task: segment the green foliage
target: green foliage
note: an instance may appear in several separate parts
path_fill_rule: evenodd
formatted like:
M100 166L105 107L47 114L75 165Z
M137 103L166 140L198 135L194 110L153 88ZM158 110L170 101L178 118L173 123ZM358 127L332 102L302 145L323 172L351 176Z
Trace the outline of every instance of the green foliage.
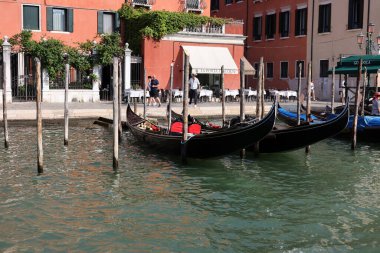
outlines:
M166 35L177 33L187 27L192 28L207 24L222 25L227 21L225 19L203 16L190 13L173 12L163 11L149 11L142 9L135 9L127 4L124 4L122 8L119 11L120 17L124 18L125 22L125 31L126 41L130 44L130 48L136 53L140 53L141 41L144 37L152 38L155 40L159 40Z
M43 67L46 68L51 79L55 79L60 76L61 76L64 71L64 54L68 55L69 64L81 72L85 72L91 69L93 66L98 64L105 65L111 64L113 56L120 57L123 53L123 48L120 47L121 41L119 34L102 35L99 43L95 45L90 40L83 43L78 43L78 47L65 46L61 41L50 38L44 39L39 42L32 40L32 31L23 31L20 33L15 35L9 40L14 50L18 50L39 58ZM96 57L94 57L90 54L95 51L97 52Z

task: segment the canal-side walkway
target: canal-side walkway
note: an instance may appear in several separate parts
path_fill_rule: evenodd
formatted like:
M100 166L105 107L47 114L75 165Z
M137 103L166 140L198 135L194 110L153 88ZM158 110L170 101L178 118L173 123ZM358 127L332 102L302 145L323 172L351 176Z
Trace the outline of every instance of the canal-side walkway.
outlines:
M78 119L83 118L96 118L101 117L112 118L113 114L113 106L112 102L100 102L96 103L69 103L69 117ZM32 120L36 119L36 102L14 102L7 105L8 109L8 120ZM189 106L189 113L194 116L211 117L218 117L222 115L222 106L220 102L207 102L205 103L199 103L197 107ZM42 103L42 113L43 119L63 119L64 115L64 103ZM166 116L166 108L167 104L163 103L161 107L153 106L146 107L146 115L149 117L157 118ZM240 115L240 102L231 102L226 104L226 115L229 116ZM255 114L256 108L255 109L256 102L247 102L245 107L246 113L251 115ZM331 103L324 101L312 101L312 107L324 107ZM285 108L289 108L294 109L297 103L292 101L280 103ZM173 103L172 109L176 112L181 114L182 108L182 103ZM125 115L127 104L123 103L121 106L122 114L122 120L125 120ZM137 104L137 111L139 115L143 113L143 104ZM268 111L273 103L270 102L265 102L265 110ZM1 108L0 119L1 121L3 117L2 110L2 104L0 104Z

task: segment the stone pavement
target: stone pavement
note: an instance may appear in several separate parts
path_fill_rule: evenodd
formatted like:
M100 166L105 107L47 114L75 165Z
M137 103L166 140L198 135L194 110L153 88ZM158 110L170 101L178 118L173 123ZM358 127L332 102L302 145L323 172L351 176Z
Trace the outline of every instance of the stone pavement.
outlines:
M69 117L79 119L104 117L109 118L113 118L113 106L112 102L98 102L96 103L69 103ZM36 102L14 102L7 105L8 109L8 120L36 120ZM198 103L197 107L189 106L189 113L194 116L201 117L220 117L222 113L220 102L208 102L204 103ZM64 115L64 103L42 103L42 113L43 119L63 119ZM166 108L167 104L163 103L161 107L153 106L147 106L146 115L154 118L166 116ZM235 116L240 114L240 102L230 102L226 104L226 116ZM254 115L256 102L247 102L245 107L246 111L246 114ZM294 111L296 108L296 102L282 102L281 106ZM330 104L330 102L322 101L312 101L312 107L324 107ZM177 113L181 113L182 109L182 103L173 103L172 109ZM122 120L125 120L125 115L127 104L123 103L122 106ZM137 108L138 115L143 113L143 105L138 103ZM265 102L265 110L268 111L273 103L271 102ZM2 104L0 104L1 108L0 119L1 121L3 117L2 108Z

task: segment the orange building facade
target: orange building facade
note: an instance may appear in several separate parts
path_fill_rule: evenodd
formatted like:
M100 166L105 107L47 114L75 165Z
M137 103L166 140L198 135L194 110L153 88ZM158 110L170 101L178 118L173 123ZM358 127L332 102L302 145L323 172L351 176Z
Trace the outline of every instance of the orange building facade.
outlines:
M275 88L278 89L295 89L297 86L297 67L301 62L303 82L305 82L306 70L307 44L307 12L308 0L303 0L212 0L211 5L211 16L226 17L237 19L241 19L245 21L244 33L247 37L245 45L245 55L251 64L257 67L261 57L264 57L264 62L265 76L266 80L265 85L267 89ZM257 77L248 81L249 85L256 87L257 83Z

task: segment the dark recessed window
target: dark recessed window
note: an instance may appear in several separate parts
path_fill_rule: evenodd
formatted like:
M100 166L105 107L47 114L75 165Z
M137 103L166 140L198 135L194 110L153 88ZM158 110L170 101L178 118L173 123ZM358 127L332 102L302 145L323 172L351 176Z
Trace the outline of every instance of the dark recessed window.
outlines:
M289 30L290 24L289 26L290 20L290 13L289 11L285 11L280 13L280 21L279 25L280 33L280 37L289 37Z
M328 77L328 76L329 60L320 60L320 77Z
M266 77L269 78L273 78L273 66L274 66L272 62L269 63L269 61L266 65Z
M280 65L280 77L283 78L288 78L288 62L281 62Z
M295 30L295 34L296 36L305 35L307 34L307 8L302 8L304 9L297 9L296 11Z
M254 77L254 78L258 78L259 68L259 63L255 62L254 65L255 72Z
M364 5L364 1L362 0L349 0L349 4L348 23L348 29L358 29L363 27L363 17Z
M27 5L23 5L23 29L28 30L40 30L40 13L39 6Z
M298 78L299 76L299 64L301 64L301 77L305 77L305 62L303 61L296 61L296 74L295 78Z
M219 0L211 0L211 10L219 10Z
M274 37L276 30L276 13L272 13L274 14L270 14L266 15L266 39L274 39Z
M318 29L318 33L322 33L331 32L331 3L327 4L321 5L319 7L319 18Z
M261 40L262 38L262 17L260 16L258 17L254 17L253 24L253 40Z
M225 4L227 5L228 4L232 4L233 2L233 0L225 0Z

